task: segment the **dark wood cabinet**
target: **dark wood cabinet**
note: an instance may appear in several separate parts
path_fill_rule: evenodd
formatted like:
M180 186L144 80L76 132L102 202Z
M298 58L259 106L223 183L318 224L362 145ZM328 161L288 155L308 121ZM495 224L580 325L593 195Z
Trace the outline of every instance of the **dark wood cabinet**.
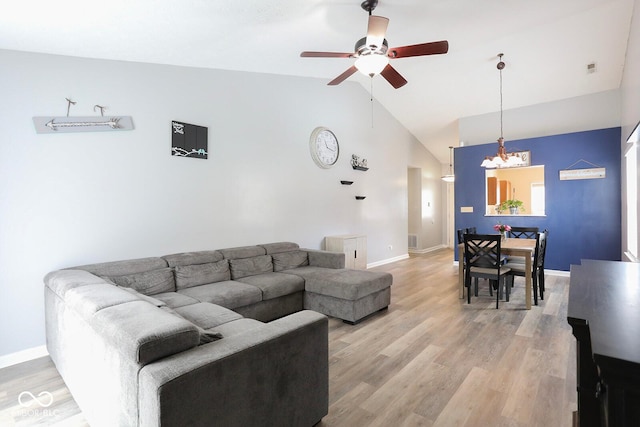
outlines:
M577 373L578 417L580 427L599 426L615 427L640 426L640 264L609 261L582 260L581 265L571 267L569 300L567 316L577 342Z

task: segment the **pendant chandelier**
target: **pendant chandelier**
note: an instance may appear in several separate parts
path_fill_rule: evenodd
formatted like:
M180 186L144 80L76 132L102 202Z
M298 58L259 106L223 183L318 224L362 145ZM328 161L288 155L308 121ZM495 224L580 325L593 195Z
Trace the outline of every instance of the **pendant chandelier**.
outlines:
M499 145L497 154L490 156L486 156L484 160L481 164L481 167L490 168L512 167L517 166L521 166L523 162L519 155L512 153L508 153L504 145L503 130L503 96L502 75L502 71L505 67L505 63L502 61L503 53L498 54L499 61L496 68L499 70L500 78L500 136L497 141Z
M452 159L453 147L449 146L450 151L450 155L449 172L448 174L441 177L442 180L446 182L454 182L455 180L455 175L453 174L452 165Z

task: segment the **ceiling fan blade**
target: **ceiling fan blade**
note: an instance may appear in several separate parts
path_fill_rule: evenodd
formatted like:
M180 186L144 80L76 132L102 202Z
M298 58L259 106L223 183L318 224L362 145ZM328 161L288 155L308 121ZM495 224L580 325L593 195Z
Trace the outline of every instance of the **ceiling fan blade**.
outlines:
M366 41L366 46L375 46L375 48L381 47L385 38L387 27L388 27L389 19L384 17L371 15L369 17L367 34Z
M448 52L448 43L445 39L444 41L433 42L413 45L391 48L389 49L388 56L393 59L408 57L420 56L438 54L444 54Z
M342 58L348 58L353 56L353 53L328 52L327 52L302 51L304 52L301 52L300 57L311 57Z
M328 83L328 85L337 85L344 81L345 80L357 71L357 69L355 66L351 66L351 67L337 77L333 80Z
M407 83L407 80L398 73L391 65L387 64L380 74L396 89L397 89L403 86Z

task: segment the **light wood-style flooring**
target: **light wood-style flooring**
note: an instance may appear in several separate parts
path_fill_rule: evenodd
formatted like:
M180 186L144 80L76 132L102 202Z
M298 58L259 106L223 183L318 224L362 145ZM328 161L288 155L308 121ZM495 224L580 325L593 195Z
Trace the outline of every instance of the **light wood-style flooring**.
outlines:
M576 409L576 374L575 341L566 320L569 281L567 277L547 276L545 299L528 311L524 309L524 278L517 278L509 303L501 301L499 310L495 310L495 301L481 281L480 295L469 304L458 298L457 271L451 250L444 249L424 255L412 255L409 259L374 268L394 275L391 307L353 326L332 318L329 323L330 401L329 413L318 427L403 426L539 426L568 427L572 425L572 414ZM48 356L0 370L0 425L37 425L86 426L86 422ZM20 406L17 401L18 394L26 389L36 395L43 390L52 393L54 402L50 407L31 410Z

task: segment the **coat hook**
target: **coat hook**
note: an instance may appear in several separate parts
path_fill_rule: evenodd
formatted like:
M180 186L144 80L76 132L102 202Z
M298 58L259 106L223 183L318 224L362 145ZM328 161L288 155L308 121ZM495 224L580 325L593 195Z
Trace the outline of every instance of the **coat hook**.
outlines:
M68 98L64 98L66 99L68 103L67 112L67 117L69 117L70 107L71 105L75 105L77 103Z
M104 116L104 109L106 109L106 107L105 106L101 106L96 104L96 106L95 104L93 109L95 113L97 107L98 108L100 109L101 116Z

